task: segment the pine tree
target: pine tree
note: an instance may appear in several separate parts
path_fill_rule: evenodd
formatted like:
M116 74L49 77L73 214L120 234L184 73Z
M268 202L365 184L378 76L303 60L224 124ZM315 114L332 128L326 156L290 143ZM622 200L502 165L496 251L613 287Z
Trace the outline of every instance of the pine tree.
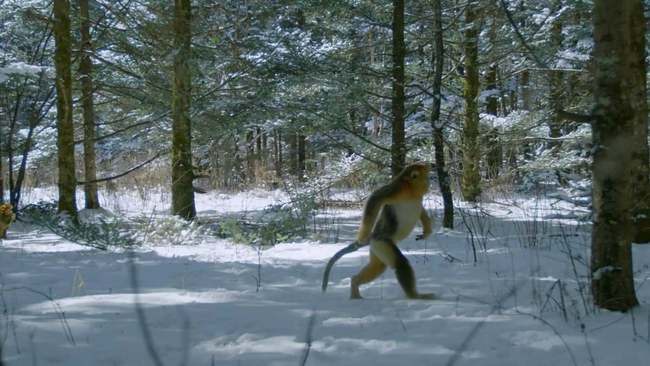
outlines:
M194 176L192 164L190 108L191 92L191 77L189 63L191 56L191 0L175 0L174 15L174 77L172 107L172 213L189 220L194 218L196 214L194 199L193 182Z
M53 4L55 47L56 88L57 96L57 138L58 160L58 186L59 194L58 211L67 213L76 218L77 210L75 195L76 187L74 148L74 129L72 115L73 110L71 72L71 47L70 24L70 5L68 0L55 0Z
M631 244L634 235L633 218L635 204L639 199L635 187L647 184L647 119L645 49L645 21L642 0L619 1L615 0L597 0L594 9L594 95L595 99L593 131L593 205L592 256L591 263L593 296L596 305L611 310L624 311L638 305L633 278Z

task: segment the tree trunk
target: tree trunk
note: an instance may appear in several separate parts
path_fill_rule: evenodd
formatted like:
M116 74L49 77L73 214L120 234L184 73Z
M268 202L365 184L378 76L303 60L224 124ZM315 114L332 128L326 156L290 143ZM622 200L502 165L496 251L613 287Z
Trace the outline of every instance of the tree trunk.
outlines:
M597 306L611 310L624 311L637 305L632 269L631 244L634 235L633 222L635 203L648 198L639 196L638 186L647 187L648 180L647 159L647 117L645 54L645 23L642 0L596 0L594 8L594 96L595 101L593 131L593 215L591 272L594 302Z
M76 197L76 184L74 150L74 129L72 115L73 110L71 79L71 47L70 24L70 5L68 0L54 0L53 7L55 43L55 59L57 102L57 138L58 160L58 183L59 197L58 208L59 212L65 212L75 218L77 214Z
M282 178L282 164L283 166L282 156L281 133L279 129L276 129L274 139L274 165L276 178Z
M79 0L80 24L81 45L80 46L80 61L79 70L81 82L83 118L84 132L84 164L85 182L84 186L85 202L85 208L90 209L96 209L100 207L98 198L97 183L93 182L97 179L96 174L95 135L94 97L92 71L90 26L89 15L88 0Z
M404 125L405 83L405 77L404 62L406 50L404 40L404 0L393 0L393 23L392 27L393 35L392 39L393 44L392 55L393 64L392 69L392 131L391 160L391 167L393 176L398 175L404 167L406 158L405 129Z
M289 167L291 175L295 177L298 175L298 141L296 132L290 132L288 137L289 151Z
M465 110L465 116L463 130L463 161L461 187L463 197L466 201L473 202L477 201L481 191L480 184L480 161L478 103L479 81L478 56L478 33L476 23L477 19L475 5L470 3L465 8L465 23L466 28L464 32L465 72L464 90Z
M19 167L15 182L10 192L10 204L16 209L18 208L21 196L22 188L26 173L28 157L28 155L32 148L35 130L38 124L39 117L37 111L31 111L30 115L28 132L24 143L23 144L23 149Z
M306 171L306 138L302 133L298 133L297 136L298 159L297 164L297 168L298 178L301 182L304 180Z
M194 176L192 166L191 133L191 122L189 116L191 93L191 82L190 69L188 63L191 57L191 0L175 0L174 17L174 78L172 108L172 214L191 220L196 216L193 187L192 183Z
M498 96L497 77L498 67L496 63L494 63L489 66L486 78L486 90L490 93L486 99L486 112L491 115L497 116L498 112Z
M519 81L520 91L519 95L521 96L522 104L522 109L528 111L532 110L531 103L530 80L530 73L528 69L524 69L519 75Z
M551 118L549 122L549 137L554 138L558 138L562 136L561 126L562 124L562 119L559 113L562 109L562 101L564 97L563 92L562 72L558 70L553 70L548 73L550 92L549 101L552 112ZM555 19L551 29L551 41L554 48L559 50L562 45L562 24L559 19ZM548 144L550 148L559 147L561 142L552 140ZM558 11L561 7L561 3L556 1L555 6Z
M255 182L255 138L253 130L248 130L246 133L246 141L245 139L246 147L246 154L247 176L247 183L252 184Z
M453 229L454 217L454 211L452 194L450 185L450 178L446 168L446 164L444 156L444 137L443 130L444 126L440 120L442 77L444 62L444 46L442 20L442 9L441 0L434 0L433 5L434 18L433 27L434 31L433 38L434 45L433 64L433 83L432 87L433 101L431 119L435 152L435 163L439 186L443 200L444 211L443 215L442 226L446 228Z
M503 150L499 138L499 130L495 127L490 127L490 128L486 135L484 140L486 144L487 176L488 179L493 179L498 177L501 167L503 156ZM497 80L498 68L496 64L492 64L489 68L486 79L486 89L491 92L487 99L486 111L487 113L496 117L498 113L498 91ZM495 32L494 28L491 32ZM496 39L493 40L495 43Z
M4 174L2 152L1 154L2 150L0 147L0 204L6 203L5 202L5 194L4 189L5 191L4 182ZM2 137L0 134L0 141L2 141Z

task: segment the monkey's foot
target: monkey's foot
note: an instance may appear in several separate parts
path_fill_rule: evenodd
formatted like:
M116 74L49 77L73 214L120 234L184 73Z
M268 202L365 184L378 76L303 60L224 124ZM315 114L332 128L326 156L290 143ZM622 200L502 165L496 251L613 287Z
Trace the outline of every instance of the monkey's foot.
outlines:
M411 299L420 300L432 300L436 299L436 295L433 293L419 293L414 297L410 297Z
M362 298L359 291L358 287L356 288L352 287L351 290L350 295L350 299L362 299Z

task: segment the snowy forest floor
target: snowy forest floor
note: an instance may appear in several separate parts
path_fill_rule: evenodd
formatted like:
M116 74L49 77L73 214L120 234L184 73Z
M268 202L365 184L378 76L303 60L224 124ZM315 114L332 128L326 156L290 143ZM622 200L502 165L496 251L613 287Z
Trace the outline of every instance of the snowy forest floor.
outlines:
M594 309L589 298L589 225L569 218L566 214L577 208L550 199L526 198L481 204L480 209L461 205L454 231L440 230L441 205L439 196L431 195L425 204L436 218L436 233L423 242L413 240L419 229L400 245L414 267L421 292L435 292L438 298L432 301L406 300L391 270L362 290L363 300L349 300L349 280L368 260L365 248L340 260L332 271L328 292L320 293L322 271L328 258L352 240L361 209L329 210L318 218L337 235L323 235L321 239L285 243L263 250L214 237L194 237L180 245L152 241L135 252L139 295L134 295L129 256L121 250L100 251L70 243L53 234L23 223L14 224L0 246L1 301L0 338L5 365L153 365L144 340L143 329L150 331L155 350L164 365L300 365L306 357L306 365L644 365L650 358L650 257L650 246L634 245L635 282L641 306L625 314ZM257 210L284 197L277 193L250 192L234 195L212 193L198 197L198 216L217 216ZM168 197L138 197L124 194L104 207L131 216L162 210ZM137 313L136 303L145 311L146 327ZM472 239L477 252L475 263Z

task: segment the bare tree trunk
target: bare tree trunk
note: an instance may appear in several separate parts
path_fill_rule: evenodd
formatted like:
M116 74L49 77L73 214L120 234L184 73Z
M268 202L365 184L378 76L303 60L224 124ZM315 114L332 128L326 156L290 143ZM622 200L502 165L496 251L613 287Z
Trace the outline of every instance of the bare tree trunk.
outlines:
M281 133L279 129L276 129L274 139L274 165L276 178L282 178L282 167L283 163L282 158L282 148Z
M406 50L404 40L404 0L393 0L393 23L392 27L393 33L393 41L392 58L393 62L392 69L392 132L391 159L391 167L393 176L398 175L404 167L406 158L405 128L404 123L405 114L404 110L405 98L405 75L404 62Z
M444 46L442 20L442 9L441 0L434 0L433 5L434 19L433 26L434 30L433 39L434 44L433 65L433 83L432 87L433 101L431 117L431 121L435 151L435 159L436 171L438 178L439 186L443 200L444 211L443 215L442 226L446 228L453 229L454 217L454 211L452 194L450 185L450 177L447 171L444 153L444 136L443 132L444 126L440 120L440 116L442 89L442 77L444 62Z
M298 145L297 132L291 131L288 136L289 152L289 166L290 172L294 177L298 175Z
M95 209L100 207L96 182L93 182L97 179L96 172L95 135L96 124L95 126L92 68L92 63L91 56L92 48L91 44L88 0L79 0L80 24L81 43L80 48L80 62L79 69L81 82L84 134L84 164L85 182L84 186L85 200L85 208L90 209Z
M562 73L558 70L550 71L548 76L549 80L550 92L549 99L552 115L549 124L549 137L554 138L558 138L562 136L561 126L562 124L562 119L559 113L562 109L562 101L564 96L563 90ZM559 19L555 19L551 29L551 40L554 48L560 49L562 45L562 24ZM552 140L548 143L551 148L560 146L560 142ZM555 6L558 11L562 4L558 1L555 1Z
M3 161L3 157L2 150L0 147L0 204L6 203L5 202L5 194L4 189L5 191L4 182L4 176ZM2 141L2 137L0 134L0 141Z
M54 0L53 7L55 43L55 59L57 102L57 138L58 160L58 183L59 197L58 208L59 212L65 212L76 218L77 212L76 199L76 184L74 150L74 129L72 115L73 111L71 77L71 58L70 13L70 5L68 0Z
M519 94L521 98L522 102L522 109L528 111L532 110L531 104L530 80L530 73L528 69L522 71L519 75L519 82L520 92Z
M22 156L20 162L20 164L14 185L10 192L10 204L16 209L18 208L21 196L22 187L26 173L28 155L32 148L35 130L38 124L39 115L37 111L32 110L30 114L28 132L23 147Z
M491 179L498 178L503 158L503 150L500 142L498 129L495 127L489 127L489 128L484 139L486 146L487 178ZM497 116L498 112L497 81L498 68L496 64L491 64L487 74L486 89L491 92L487 99L486 112L491 115ZM491 32L497 32L494 28Z
M298 159L297 164L297 168L298 178L301 182L304 180L306 171L306 138L302 133L298 133L297 136Z
M248 130L246 133L246 141L245 139L246 147L246 153L247 175L247 183L252 184L255 182L255 138L253 130Z
M634 235L633 222L635 203L648 197L639 197L638 186L648 187L648 168L646 80L645 55L645 23L642 0L596 0L594 8L594 96L595 101L593 131L593 205L592 254L591 265L594 302L599 307L619 311L626 311L638 304L633 279L631 244Z
M172 108L172 214L177 215L189 220L193 219L196 215L194 199L193 182L194 177L192 165L191 132L191 123L189 115L191 96L191 77L188 63L191 57L191 0L175 0L174 15L174 45L175 49L174 58L174 78Z
M478 56L478 32L476 24L477 18L475 4L469 3L465 8L465 27L464 36L465 70L464 95L465 105L465 119L463 129L463 161L461 187L463 197L466 201L473 202L477 201L481 191L480 182L480 160L478 106L479 79Z

